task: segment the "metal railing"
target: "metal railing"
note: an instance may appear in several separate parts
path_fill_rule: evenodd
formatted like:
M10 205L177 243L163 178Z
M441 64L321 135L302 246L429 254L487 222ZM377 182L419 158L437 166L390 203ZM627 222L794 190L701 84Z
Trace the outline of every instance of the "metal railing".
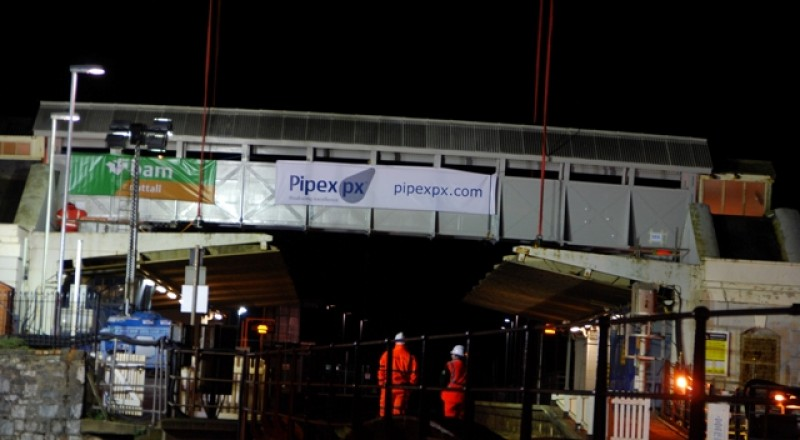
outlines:
M609 402L616 397L651 399L653 408L663 419L680 427L688 439L704 439L708 426L708 408L721 403L732 408L733 438L745 438L746 424L742 410L746 404L765 403L751 396L715 394L709 391L705 375L706 323L710 317L755 315L800 315L800 305L782 308L712 311L701 307L691 312L621 318L602 316L586 324L596 328L598 346L609 350L598 350L595 387L577 387L571 378L576 366L560 362L573 356L569 329L559 328L554 336L544 336L545 326L525 325L496 330L406 337L406 347L418 357L418 384L402 387L412 391L407 414L419 421L421 439L434 426L461 430L465 439L488 427L506 438L531 438L544 433L552 438L569 433L563 429L564 413L571 415L570 420L599 440L608 436ZM380 388L377 382L378 364L381 354L395 343L389 339L322 345L273 345L262 349L258 343L231 349L205 349L173 343L166 338L143 340L122 335L81 333L67 336L62 332L59 338L43 335L21 335L33 343L72 344L85 348L94 364L94 394L100 397L94 410L155 425L163 419L175 417L227 420L236 425L238 438L247 439L257 431L293 432L297 429L344 429L356 434L369 430L376 420L397 421L390 411L381 419L378 415ZM624 340L611 337L626 332L626 326L665 321L679 323L687 319L695 322L694 347L691 366L686 368L692 387L680 392L671 383L680 365L663 358L663 370L638 384L643 391L611 386L613 364L608 353L619 353ZM455 424L443 417L441 408L442 374L452 346L458 344L466 346L468 375L466 416ZM580 400L581 415L562 402ZM503 426L491 425L499 416L504 420ZM135 408L130 403L138 399L142 405ZM644 356L640 353L627 353L627 357ZM144 359L125 356L144 355Z

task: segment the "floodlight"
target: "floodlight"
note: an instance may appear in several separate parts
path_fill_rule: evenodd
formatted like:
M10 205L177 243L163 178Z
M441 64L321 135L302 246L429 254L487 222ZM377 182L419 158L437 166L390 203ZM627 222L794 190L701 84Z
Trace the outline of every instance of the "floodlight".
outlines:
M131 134L131 125L130 121L120 120L113 120L109 127L109 131L106 136L106 146L110 148L126 148L130 142Z

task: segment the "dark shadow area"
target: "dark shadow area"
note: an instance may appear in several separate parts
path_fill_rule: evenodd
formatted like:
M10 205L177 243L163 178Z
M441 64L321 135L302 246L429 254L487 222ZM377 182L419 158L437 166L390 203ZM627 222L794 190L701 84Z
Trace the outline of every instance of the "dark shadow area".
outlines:
M751 260L776 261L783 261L772 220L768 217L753 217L722 215L714 215L713 221L721 258Z

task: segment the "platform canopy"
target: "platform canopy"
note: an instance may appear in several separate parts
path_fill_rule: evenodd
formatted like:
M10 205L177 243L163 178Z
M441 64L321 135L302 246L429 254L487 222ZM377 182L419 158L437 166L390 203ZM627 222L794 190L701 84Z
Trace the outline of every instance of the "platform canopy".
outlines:
M516 256L509 256L480 282L463 300L469 304L539 321L558 324L585 321L602 314L615 311L624 311L629 306L631 297L631 280L615 276L589 271L579 267L533 258L527 258L519 262Z

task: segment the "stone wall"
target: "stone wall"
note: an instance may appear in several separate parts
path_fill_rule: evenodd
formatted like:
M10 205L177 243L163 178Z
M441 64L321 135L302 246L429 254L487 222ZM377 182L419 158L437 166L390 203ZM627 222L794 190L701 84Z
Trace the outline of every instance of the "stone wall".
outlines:
M85 372L84 351L64 349L44 350L22 349L1 349L0 354L0 440L32 439L53 440L80 440L84 390Z

